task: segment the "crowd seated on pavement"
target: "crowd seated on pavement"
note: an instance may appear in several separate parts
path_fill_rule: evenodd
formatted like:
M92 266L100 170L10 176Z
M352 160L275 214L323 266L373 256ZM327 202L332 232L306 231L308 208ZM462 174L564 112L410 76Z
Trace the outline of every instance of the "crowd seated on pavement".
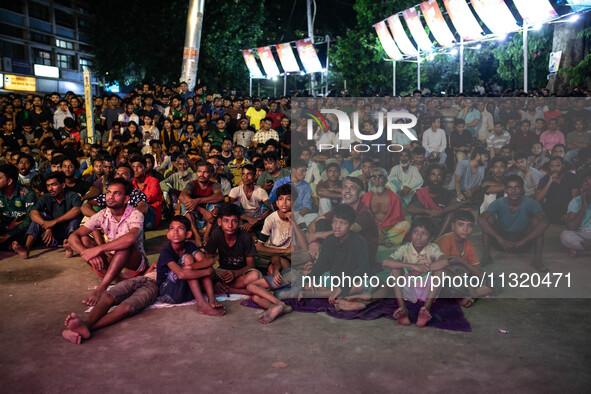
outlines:
M300 106L290 97L270 98L211 92L201 84L191 91L184 82L176 86L144 84L122 98L115 94L93 97L93 137L90 133L83 98L73 93L38 95L4 94L0 99L0 249L28 259L35 248L65 248L65 257L82 259L103 281L84 302L89 305L122 305L114 321L138 311L157 298L175 303L195 298L200 313L218 316L226 312L213 294L233 292L250 295L265 311L260 322L267 323L291 310L281 299L324 289L294 288L301 273L366 272L402 275L406 270L439 273L458 261L477 273L476 265L492 264L491 247L505 253L530 253L533 269L546 273L553 263L543 261L543 240L549 226L559 226L565 255L572 257L591 254L591 129L591 97L580 92L572 97L549 97L546 90L493 92L487 96L425 97L420 90L404 97L308 97ZM417 141L398 130L391 139L402 148L396 153L357 150L362 140L341 141L329 114L329 129L315 127L312 140L308 140L307 123L301 120L306 108L318 111L324 107L344 108L347 114L359 112L359 125L365 134L374 134L388 111L413 114L418 122L410 131ZM325 294L331 304L342 309L360 309L382 296L377 289L344 288ZM483 237L480 258L471 255L471 261L443 253L435 240L447 236L443 244L455 250L471 245L459 229L466 224L481 226ZM74 314L67 317L65 337L75 343L88 338L88 330L103 327L110 313L103 311L84 323ZM159 263L149 264L143 244L151 231L167 230L167 244L161 246ZM119 288L117 295L106 290L113 280L136 281L145 301L132 307L124 301L138 289ZM433 295L428 293L421 323L427 324ZM406 310L398 310L395 317L404 325L407 321ZM473 291L462 298L462 306L473 303ZM412 257L417 248L426 251L423 260ZM339 148L327 152L321 148L329 144ZM402 297L397 288L390 296ZM362 256L357 263L350 256Z

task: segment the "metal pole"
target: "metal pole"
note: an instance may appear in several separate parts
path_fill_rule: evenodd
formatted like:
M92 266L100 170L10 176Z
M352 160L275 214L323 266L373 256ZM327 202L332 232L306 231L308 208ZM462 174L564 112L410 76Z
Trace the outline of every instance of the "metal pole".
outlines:
M260 79L258 79L258 93L257 95L260 99Z
M252 97L252 76L250 77L249 92L249 96Z
M524 69L523 73L524 82L524 86L523 90L527 93L528 89L528 28L527 24L524 24L523 31L523 47Z
M330 43L330 39L329 35L326 35L327 46L326 63L325 90L325 95L328 95L328 81L329 63L329 55Z
M86 138L86 142L93 144L94 142L94 131L93 108L93 98L91 88L92 88L91 81L91 74L89 70L83 70L84 89L85 95L86 119L86 127L87 131Z
M420 53L418 53L417 56L417 66L418 64L417 73L417 89L420 90L421 88L420 75L421 77L421 70L420 66L421 62Z
M460 83L459 87L460 93L463 93L463 83L464 63L464 43L463 38L462 36L460 43Z
M286 95L287 83L287 73L284 73L284 79L283 77L284 82L284 86L283 95L286 96L287 94Z
M190 0L187 21L185 41L183 55L182 71L180 80L186 82L189 90L193 90L196 84L199 52L200 47L201 33L203 22L204 4L205 0Z
M314 43L314 33L312 13L312 0L308 0L306 1L307 9L307 17L308 31L308 35L313 45ZM311 96L315 96L314 92L315 88L314 86L315 84L315 74L311 72L310 77L310 92Z
M397 96L396 95L396 61L394 60L392 61L393 65L393 97Z

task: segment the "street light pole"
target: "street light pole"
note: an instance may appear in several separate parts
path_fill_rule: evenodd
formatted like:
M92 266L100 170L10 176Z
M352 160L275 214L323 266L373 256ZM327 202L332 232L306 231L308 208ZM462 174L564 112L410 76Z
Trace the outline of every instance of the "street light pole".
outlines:
M461 37L460 44L460 82L459 89L460 93L463 93L463 82L464 62L464 44L463 37Z
M396 96L396 60L392 60L393 66L393 97Z
M524 23L523 30L523 47L524 69L523 76L524 80L524 85L523 89L527 94L528 88L528 25Z
M185 41L183 53L183 59L181 76L180 80L186 82L189 90L193 90L196 84L201 33L203 22L204 4L205 0L190 0L187 21Z

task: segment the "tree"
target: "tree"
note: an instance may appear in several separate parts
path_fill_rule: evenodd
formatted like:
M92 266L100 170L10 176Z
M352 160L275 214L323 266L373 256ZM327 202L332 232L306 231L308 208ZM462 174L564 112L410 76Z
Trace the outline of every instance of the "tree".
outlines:
M179 83L188 9L188 0L172 0L165 2L150 0L128 0L122 8L121 2L113 0L91 2L93 17L89 37L95 56L94 71L108 82L118 81L127 84L136 84L146 81L152 83ZM198 79L216 91L228 86L246 86L248 82L248 73L239 49L256 47L263 40L265 44L273 42L274 34L272 29L262 29L265 24L265 6L263 2L253 2L245 0L224 1L220 0L206 0L204 14L198 71ZM124 10L134 10L130 14Z
M587 14L582 17L584 18L576 23L562 24L556 27L553 38L552 52L562 51L562 58L561 56L559 75L550 77L547 88L550 90L551 94L565 95L572 92L574 85L589 88L591 85L591 56L590 52L591 46L591 19Z

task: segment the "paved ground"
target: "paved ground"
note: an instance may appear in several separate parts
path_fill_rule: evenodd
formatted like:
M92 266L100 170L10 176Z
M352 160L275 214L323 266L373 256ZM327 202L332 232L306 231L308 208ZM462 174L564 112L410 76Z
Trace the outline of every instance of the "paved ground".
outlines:
M81 301L98 283L97 277L78 259L65 259L63 250L38 250L26 261L7 254L0 255L0 382L3 392L196 392L351 392L401 391L406 392L548 392L553 391L588 392L591 385L591 348L589 331L591 316L588 299L489 299L480 301L466 313L473 333L453 332L429 328L397 327L391 320L359 321L335 320L323 314L293 313L267 326L258 323L256 310L240 306L238 302L227 303L227 316L215 318L198 315L192 306L150 310L116 325L96 332L92 339L77 347L61 338L64 318L70 312L84 313ZM570 262L556 239L559 229L550 229L545 257L552 270L572 270L577 277L584 275L591 259L580 258ZM150 234L147 242L150 262L156 261L158 246L165 241L162 231ZM526 255L504 257L495 253L498 262L507 265L526 264ZM287 363L287 368L277 369L271 365L277 362Z

